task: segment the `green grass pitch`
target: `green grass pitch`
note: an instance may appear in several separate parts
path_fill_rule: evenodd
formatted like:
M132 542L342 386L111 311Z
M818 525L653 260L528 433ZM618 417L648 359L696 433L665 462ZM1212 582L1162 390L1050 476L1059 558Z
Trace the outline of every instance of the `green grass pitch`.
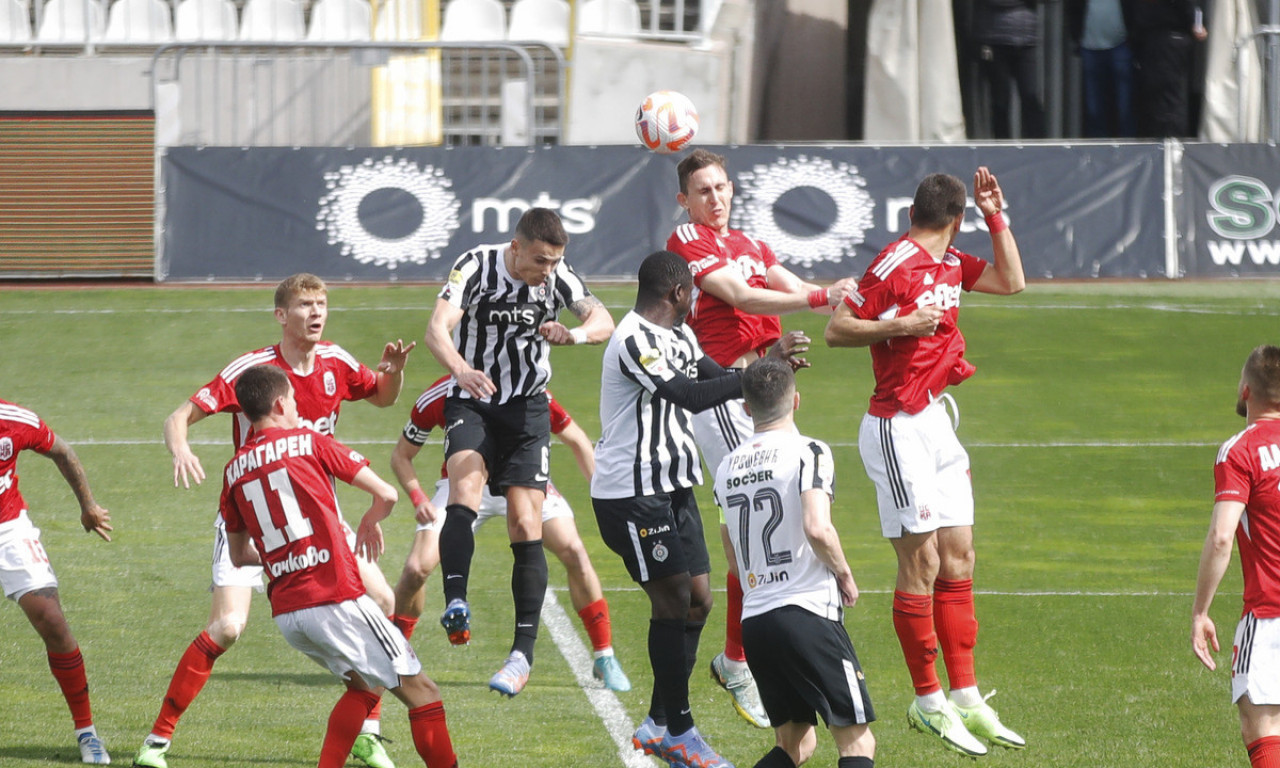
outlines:
M1273 283L1036 284L1011 299L966 295L961 321L978 374L954 392L961 409L959 434L971 451L978 508L978 680L1006 722L1029 740L1025 753L995 751L983 761L998 766L1215 768L1246 764L1228 694L1227 649L1215 674L1202 669L1188 650L1190 595L1212 499L1212 463L1218 444L1243 426L1232 410L1240 366L1252 346L1277 339ZM278 340L269 285L255 288L94 288L76 291L9 288L0 293L0 336L5 342L0 397L31 407L78 449L99 501L114 513L115 541L108 545L80 531L75 502L52 463L29 453L20 462L21 486L61 581L65 610L86 657L96 720L117 764L127 764L152 722L174 665L206 620L212 518L230 434L226 418L206 419L191 431L210 480L195 490L174 489L160 430L164 417L235 355ZM545 631L529 687L516 700L499 700L484 685L506 652L510 634L509 553L499 525L481 531L473 577L474 641L468 649L451 648L433 622L440 604L438 579L428 582L428 612L414 643L429 673L441 684L460 764L474 767L619 766L618 752ZM962 761L905 725L911 690L890 623L893 551L880 537L871 491L856 452L856 431L871 387L866 350L830 350L821 344L822 318L804 313L783 322L814 337L813 369L801 373L800 428L833 444L837 460L836 521L863 596L846 616L880 719L874 726L881 766L948 766ZM270 621L266 597L257 597L246 635L218 664L206 689L179 726L169 760L174 768L313 765L340 684L286 645ZM16 605L0 609L0 765L20 768L79 762L67 710L45 663L43 647ZM651 681L645 649L647 602L599 539L585 484L564 448L556 448L554 477L569 499L610 601L616 650L636 687L618 698L635 723L644 716ZM437 290L427 286L333 287L328 336L370 364L393 338L420 340ZM723 609L716 607L691 686L695 717L708 740L739 766L749 766L772 745L772 735L741 722L705 670L723 639ZM387 457L415 396L440 372L422 345L413 353L401 402L386 410L349 403L337 433L369 456L382 476L391 478ZM599 346L555 350L552 389L590 434L598 434ZM395 582L413 530L403 504L386 524L385 574ZM387 699L384 728L400 766L418 765L401 704ZM1229 646L1240 603L1238 566L1234 563L1212 614ZM619 318L634 295L626 285L598 291ZM813 765L835 765L829 737L822 733ZM723 559L713 539L713 587L723 588ZM439 443L427 448L418 467L430 478ZM699 496L709 523L715 513L704 487ZM563 571L552 561L552 584L563 588Z

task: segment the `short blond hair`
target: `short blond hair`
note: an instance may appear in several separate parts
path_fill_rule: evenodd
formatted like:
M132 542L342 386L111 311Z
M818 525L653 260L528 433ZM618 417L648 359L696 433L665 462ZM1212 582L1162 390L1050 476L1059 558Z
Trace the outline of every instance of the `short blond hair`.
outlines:
M314 293L327 294L327 284L319 277L310 273L297 273L281 281L276 288L274 299L275 307L279 309L287 308L293 299L304 293Z

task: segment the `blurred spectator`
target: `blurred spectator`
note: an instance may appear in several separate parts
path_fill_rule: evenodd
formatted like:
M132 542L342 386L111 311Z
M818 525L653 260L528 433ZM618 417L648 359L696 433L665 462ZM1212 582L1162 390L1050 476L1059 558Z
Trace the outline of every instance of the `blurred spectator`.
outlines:
M1068 0L1066 7L1070 36L1079 49L1082 66L1084 117L1084 136L1091 138L1116 137L1133 137L1137 135L1133 101L1133 54L1128 41L1128 30L1132 28L1134 0Z
M978 55L981 72L989 87L993 136L998 139L1012 138L1011 86L1016 84L1021 108L1021 138L1043 138L1045 134L1045 119L1036 60L1039 43L1039 23L1035 5L1038 0L977 0L974 10L973 37L978 46Z
M1195 42L1205 40L1208 34L1203 25L1200 8L1194 0L1134 0L1132 36L1138 70L1139 111L1142 134L1153 138L1191 136L1189 98Z

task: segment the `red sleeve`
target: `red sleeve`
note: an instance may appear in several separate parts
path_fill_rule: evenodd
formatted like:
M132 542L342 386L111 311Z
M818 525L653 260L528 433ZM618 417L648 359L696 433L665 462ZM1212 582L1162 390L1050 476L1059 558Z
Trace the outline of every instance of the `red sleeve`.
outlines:
M869 268L859 283L856 291L847 295L844 300L847 306L851 309L854 316L866 320L877 320L886 311L898 303L897 293L893 288L893 283L898 271L891 273L889 281L883 281L876 277Z
M552 434L560 434L573 420L548 390L550 414L551 430Z
M239 412L240 408L234 392L234 382L225 381L220 374L190 397L189 400L198 408L207 415L225 412Z
M1248 464L1246 450L1233 448L1215 466L1214 470L1215 482L1215 501L1237 501L1248 505L1250 499L1252 485L1251 478L1251 468Z
M346 385L348 393L347 399L352 401L364 399L376 393L378 381L377 373L361 363L357 363L356 368L348 368L348 372Z
M40 419L38 427L28 429L24 431L25 445L17 446L18 450L30 449L42 454L46 454L52 449L56 436L44 421Z
M668 240L667 249L681 256L689 263L695 285L700 288L702 279L708 274L712 273L728 264L723 251L713 238L707 237L697 225L687 224L678 228Z
M224 521L226 529L230 532L242 532L246 530L246 526L235 504L231 487L224 479L224 483L219 502L219 511Z
M973 286L984 272L989 263L984 260L966 253L955 251L956 255L960 258L962 273L962 286L964 290L968 291L972 290Z
M770 268L779 264L779 261L766 242L757 240L753 240L759 248L766 271Z
M370 462L358 452L345 446L331 437L317 433L313 433L314 444L313 453L320 461L323 467L331 474L338 479L349 484L363 467L369 466Z

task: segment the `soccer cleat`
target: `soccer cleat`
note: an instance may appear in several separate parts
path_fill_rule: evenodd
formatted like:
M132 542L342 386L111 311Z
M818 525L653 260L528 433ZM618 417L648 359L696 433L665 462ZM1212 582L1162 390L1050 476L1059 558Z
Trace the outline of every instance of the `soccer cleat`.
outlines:
M450 643L456 646L468 645L470 638L469 622L470 618L469 604L464 600L456 598L449 602L440 619L441 626L445 629Z
M668 761L672 768L734 768L734 766L719 755L708 745L695 727L676 738L668 731L659 743L660 757Z
M654 722L652 718L647 716L634 733L632 741L634 747L647 755L661 756L660 744L667 733L667 728Z
M383 745L383 741L389 741L378 734L362 732L357 737L351 749L351 755L372 768L396 768Z
M731 694L734 706L739 715L757 728L770 728L770 722L762 704L757 687L749 669L744 668L740 673L730 673L726 667L726 656L721 652L711 660L711 675L717 683Z
M493 676L489 682L489 688L501 694L511 698L520 693L527 683L530 670L530 665L523 653L519 651L512 651L500 669Z
M613 691L623 692L631 690L631 684L614 655L609 655L596 658L593 667L593 677L603 682L606 688Z
M995 694L994 690L976 707L962 707L954 705L957 712L968 731L975 736L985 739L994 745L1011 749L1023 749L1026 745L1025 739L1002 724L997 713L986 701Z
M110 764L111 760L103 742L94 731L86 731L77 737L78 744L80 751L82 762L88 764Z
M158 742L148 738L136 754L131 764L136 768L168 768L165 756L171 745L170 741Z
M908 708L908 720L911 727L923 733L939 737L947 747L961 754L972 757L977 757L987 754L987 748L967 730L954 706L948 701L944 704L943 709L937 712L924 712L914 700Z

